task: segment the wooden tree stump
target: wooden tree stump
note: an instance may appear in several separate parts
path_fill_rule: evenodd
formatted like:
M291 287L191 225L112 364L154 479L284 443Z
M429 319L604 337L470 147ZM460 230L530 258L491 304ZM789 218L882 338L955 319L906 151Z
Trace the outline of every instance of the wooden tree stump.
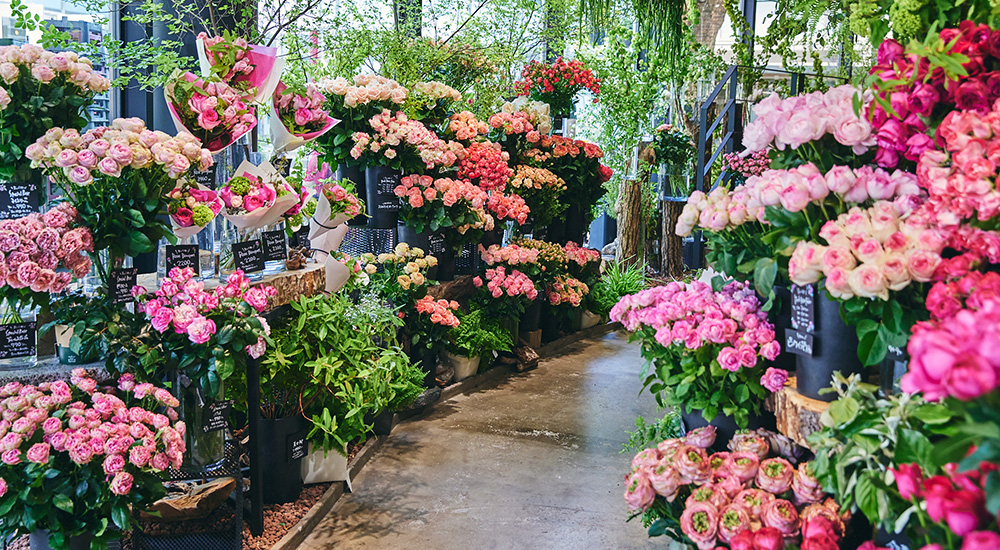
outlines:
M662 215L661 255L661 275L668 278L681 278L684 272L683 251L683 240L674 232L685 203L664 200L661 204Z
M618 245L616 255L616 261L628 264L635 264L641 262L641 228L642 222L641 195L642 189L640 180L625 180L623 185L617 210L618 228Z

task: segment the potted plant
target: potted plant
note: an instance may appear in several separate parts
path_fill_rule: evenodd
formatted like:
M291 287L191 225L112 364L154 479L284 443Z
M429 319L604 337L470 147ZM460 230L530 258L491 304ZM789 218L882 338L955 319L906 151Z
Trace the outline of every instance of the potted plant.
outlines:
M483 357L489 356L493 352L504 352L512 349L513 341L510 331L504 331L501 319L491 315L484 309L477 308L466 314L458 314L459 324L450 331L448 343L442 353L442 360L454 369L454 381L459 381L477 374Z
M588 293L586 302L588 310L598 314L606 318L614 306L625 296L636 293L646 288L647 284L645 276L645 266L641 264L630 264L623 262L608 263L604 271Z
M682 415L688 430L707 423L716 427L725 442L739 428L747 428L762 410L763 402L768 393L780 390L788 373L771 368L761 373L761 358L770 360L777 356L780 346L755 295L746 283L732 282L716 293L707 283L694 281L690 283L673 282L624 297L611 311L611 320L620 322L631 332L630 341L640 341L646 362L641 373L645 387L652 392L661 406L683 407Z
M0 505L0 534L5 540L14 535L30 535L32 550L58 550L100 547L133 525L133 510L142 510L166 493L160 475L170 467L180 468L185 447L185 425L177 420L177 400L170 392L147 383L137 384L130 375L120 376L117 388L101 386L82 369L75 369L69 383L61 380L36 386L10 382L0 390L0 411L10 429L2 439L3 452L0 467L0 495L5 497Z
M456 301L434 300L429 294L415 302L412 311L407 313L401 312L409 339L411 360L415 364L419 364L425 375L424 382L425 387L432 388L436 386L435 378L438 353L446 342L449 329L459 326L460 322L455 313L459 305Z
M109 342L109 347L125 349L129 356L111 366L115 369L127 368L146 381L167 380L179 402L178 412L191 429L186 432L187 451L184 456L184 471L195 473L207 471L222 462L224 455L224 430L204 431L205 423L210 416L212 405L223 399L225 382L236 372L244 370L248 357L260 358L269 343L269 327L259 315L268 307L268 301L277 291L272 287L250 287L248 280L240 270L231 275L226 282L209 292L204 289L204 283L193 279L194 271L189 268L175 268L161 281L158 291L151 293L143 287L135 287L133 294L149 320L136 334L125 334Z
M690 177L689 172L692 161L696 153L696 149L690 135L681 128L668 124L663 124L654 129L652 146L654 151L655 160L660 166L661 190L661 196L683 201L687 198L691 191Z

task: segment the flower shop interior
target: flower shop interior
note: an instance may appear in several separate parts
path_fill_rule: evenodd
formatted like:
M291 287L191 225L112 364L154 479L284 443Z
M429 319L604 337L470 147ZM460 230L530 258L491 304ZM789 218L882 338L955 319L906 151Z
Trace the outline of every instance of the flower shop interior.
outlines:
M0 0L0 540L4 550L483 549L862 550L1000 550L1000 8L991 0Z

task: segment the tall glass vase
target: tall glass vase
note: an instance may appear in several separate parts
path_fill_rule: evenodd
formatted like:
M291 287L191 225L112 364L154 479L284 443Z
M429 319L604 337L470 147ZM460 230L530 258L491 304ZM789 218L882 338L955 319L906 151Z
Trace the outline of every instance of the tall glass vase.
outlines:
M219 282L225 282L229 275L242 268L246 276L251 280L261 280L264 275L263 247L261 243L261 229L241 229L226 220L220 242L219 265ZM247 258L256 255L253 262L246 262Z
M14 301L3 299L0 303L0 313L2 317L0 324L0 371L16 370L35 367L37 362L36 319L36 309Z
M264 275L273 275L285 271L285 261L288 257L288 241L286 237L285 226L285 222L279 222L274 224L267 226L262 229L262 244L265 255L265 260Z
M183 374L175 371L172 378L172 392L179 402L177 409L178 417L185 422L186 428L185 437L186 449L184 454L182 470L187 473L201 473L217 467L224 461L225 441L225 429L215 429L210 420L214 417L213 406L221 402L225 396L221 381L216 395L207 395L200 385Z

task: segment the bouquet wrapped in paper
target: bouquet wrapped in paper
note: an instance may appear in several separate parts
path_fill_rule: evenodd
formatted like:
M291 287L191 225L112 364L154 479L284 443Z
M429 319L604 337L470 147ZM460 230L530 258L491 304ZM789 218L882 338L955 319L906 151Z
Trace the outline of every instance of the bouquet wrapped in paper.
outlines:
M227 31L221 36L210 37L205 33L200 33L197 38L199 62L203 76L214 75L239 91L246 101L261 104L273 93L279 82L285 61L279 57L277 48L249 44L245 39L237 37Z
M220 191L219 195L224 205L222 215L240 230L247 232L275 223L299 200L290 185L267 163L257 166L245 160L238 168L234 175Z
M279 83L272 96L272 113L270 119L274 151L275 155L291 151L325 134L340 121L331 117L323 108L326 98L312 82L302 86L287 87L284 83Z
M361 214L365 209L364 203L356 197L353 184L349 179L338 182L330 182L323 185L320 190L316 211L310 220L310 229L309 238L313 248L329 253L338 248L343 237L346 233L345 222Z
M223 208L223 202L215 192L204 186L187 179L180 179L176 188L168 194L169 201L167 207L174 233L178 238L186 238L195 235L211 223Z
M199 139L204 147L213 153L222 151L252 130L258 124L253 106L246 103L238 91L217 78L211 77L201 78L189 72L182 73L178 71L164 87L164 92L170 113L178 132L187 132Z

